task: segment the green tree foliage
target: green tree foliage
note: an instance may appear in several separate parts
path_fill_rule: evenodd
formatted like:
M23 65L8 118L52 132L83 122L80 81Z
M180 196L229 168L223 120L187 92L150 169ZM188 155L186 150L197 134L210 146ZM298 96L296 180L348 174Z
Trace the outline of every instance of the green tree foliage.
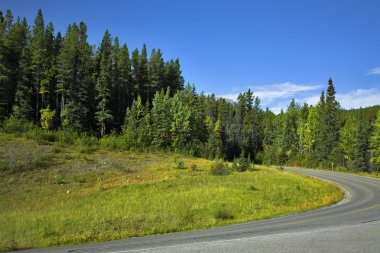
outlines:
M352 167L352 164L355 151L355 143L354 141L356 137L357 127L356 125L357 119L355 115L349 115L347 119L345 120L344 125L340 130L340 137L339 148L342 150L343 154L344 162L344 166L351 167Z
M31 48L31 62L32 76L34 85L35 95L35 104L36 120L39 120L39 116L40 110L43 106L45 102L47 90L46 87L48 81L46 79L47 66L48 62L47 51L45 42L45 26L41 8L38 13L35 19L33 29L32 27Z
M165 148L170 147L172 142L171 129L172 116L171 111L172 99L170 96L170 91L169 89L165 92L162 90L155 95L152 102L152 113L151 111L152 125L154 126L153 137L153 145L157 147Z
M171 125L170 131L172 138L172 146L174 150L184 150L188 145L190 141L191 135L190 119L191 115L191 111L188 104L184 100L182 96L182 92L177 92L172 99L171 108L170 112L173 118Z
M369 139L369 127L364 119L364 117L363 112L359 112L359 119L357 123L356 131L356 135L354 141L353 165L355 171L356 170L360 171L369 172L370 170L369 163L370 157L369 148L370 150Z
M297 105L294 99L293 99L288 107L288 108L285 119L285 125L283 138L282 145L282 152L283 152L282 156L286 159L286 161L294 159L296 155L298 152L299 145L298 124L299 114L300 110L299 105Z
M8 102L9 94L9 75L11 71L9 68L8 57L8 47L6 41L7 32L5 19L3 16L2 12L0 12L0 120L4 119L8 116L9 112L9 100Z
M96 118L100 127L100 135L103 136L105 135L107 130L107 126L113 119L111 108L111 100L112 96L111 91L112 78L111 73L112 73L111 48L112 47L111 38L110 34L106 31L103 38L99 54L101 55L100 69L100 73L96 85L98 106L97 104Z
M138 100L134 100L131 107L127 109L125 117L125 123L123 129L123 137L126 143L126 147L130 149L131 148L142 148L147 146L150 144L151 136L151 126L149 110L148 108L143 106L140 96L136 99Z
M371 152L372 156L371 160L374 164L377 171L380 171L380 110L378 110L377 117L377 118L374 124L374 130L370 140L371 148Z
M56 91L57 95L57 99L56 101L57 107L60 111L60 117L62 122L62 126L73 128L79 130L84 130L89 129L90 121L90 95L93 89L91 73L91 48L87 42L87 28L84 23L80 23L79 27L74 23L68 27L60 52L58 62L58 79Z
M40 114L41 112L41 125L42 129L52 129L53 125L54 115L55 115L55 111L50 109L48 106L47 108L41 109Z
M33 96L34 98L33 87L31 80L32 77L30 63L31 62L29 48L25 47L23 50L19 65L20 74L18 78L17 89L15 96L15 103L13 107L13 114L16 118L33 121L35 114Z
M111 133L123 133L117 146L132 149L159 148L217 159L235 160L244 159L260 163L301 165L310 167L331 168L331 166L363 171L379 170L379 107L351 110L340 109L332 79L328 81L326 93L322 92L319 103L315 106L299 105L293 99L286 110L275 116L269 109L262 111L259 99L252 90L239 94L236 102L210 95L198 94L190 84L185 87L179 60L169 59L165 61L161 49L152 49L148 55L147 46L133 50L131 56L126 43L121 46L117 37L112 38L107 30L104 35L99 47L90 46L87 40L87 27L83 22L70 24L64 36L55 31L52 23L45 24L41 9L37 14L33 26L29 28L26 19L14 18L9 10L4 14L0 11L0 122L21 129L15 122L34 121L46 129L69 128L102 136ZM107 140L119 138L116 134Z

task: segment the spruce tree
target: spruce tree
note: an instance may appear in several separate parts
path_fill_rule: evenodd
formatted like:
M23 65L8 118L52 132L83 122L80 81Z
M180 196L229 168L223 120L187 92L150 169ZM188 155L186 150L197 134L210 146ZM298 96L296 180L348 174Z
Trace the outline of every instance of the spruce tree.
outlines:
M325 98L324 91L322 91L318 105L316 106L317 112L316 130L315 143L315 150L314 155L316 162L322 165L323 166L327 166L327 160L329 152L328 153L327 141L328 143L327 136L328 136L327 132L328 130L326 112L326 103Z
M30 48L26 47L23 50L19 66L20 73L18 79L17 89L15 97L15 103L13 107L13 115L18 118L25 120L30 120L31 122L34 118L35 113L34 109L33 92L33 88L31 80L32 78L31 64L30 63L31 61L29 49Z
M9 68L8 59L8 47L6 43L6 28L5 19L3 16L2 12L0 10L0 121L7 117L9 113L8 103L9 79L9 75L11 71Z
M159 48L157 51L153 49L150 56L149 63L148 68L149 66L149 75L150 91L153 95L157 91L159 91L164 88L165 74L165 64L163 60L161 51Z
M370 172L369 161L370 157L369 148L370 150L369 137L369 126L367 125L362 111L361 111L359 115L359 119L357 123L356 134L354 141L353 165L353 170L359 171Z
M150 138L150 118L148 109L143 106L140 96L137 99L133 101L132 106L126 110L125 121L123 128L123 137L127 148L142 148L150 144L149 142Z
M329 161L331 162L338 161L339 159L338 149L340 125L338 112L339 114L340 107L339 103L335 100L335 94L336 94L331 77L328 82L328 87L326 95L325 117L326 121L325 120L326 126L326 147Z
M119 77L119 83L121 91L121 93L119 97L119 101L120 105L118 109L119 113L119 117L122 117L125 113L126 108L130 106L131 106L133 100L132 93L132 88L133 82L132 84L131 62L129 56L129 52L128 48L126 44L124 44L122 48L120 50L118 57L118 63L119 71L118 69Z
M45 45L45 28L44 21L41 8L39 9L34 24L32 31L31 46L30 50L31 52L31 62L33 81L34 85L35 101L35 120L39 120L40 109L42 108L42 103L41 92L43 95L45 91L43 88L41 91L41 81L45 79L47 60L47 51Z
M111 108L112 90L112 78L111 74L112 72L111 49L112 46L110 34L106 31L103 37L102 44L99 52L101 56L100 69L100 73L97 82L96 86L97 94L97 107L96 116L98 123L100 127L100 135L103 136L107 133L107 128L113 119Z
M157 147L166 148L170 146L172 142L171 129L171 124L172 120L171 107L172 105L169 88L165 93L162 89L160 92L156 92L152 102L152 108L151 113L152 125L154 126L153 137L153 145Z
M371 148L371 154L372 156L371 161L374 165L378 172L379 170L380 172L380 109L377 114L377 118L374 124L374 130L370 140Z
M138 71L139 69L137 81L138 81L138 87L140 90L141 96L144 104L151 101L153 95L151 87L149 81L148 64L147 51L146 44L144 44L142 49L141 54L139 57L139 66Z
M340 130L340 135L339 148L342 150L343 154L344 162L343 166L347 167L352 168L352 160L354 156L355 150L355 143L354 141L356 137L357 131L357 123L356 123L358 119L353 116L355 115L349 115L345 121L344 125Z
M174 150L184 150L190 142L191 132L191 112L188 103L182 99L181 92L177 92L174 96L172 100L171 107L170 111L173 118L170 130L172 138L172 146Z

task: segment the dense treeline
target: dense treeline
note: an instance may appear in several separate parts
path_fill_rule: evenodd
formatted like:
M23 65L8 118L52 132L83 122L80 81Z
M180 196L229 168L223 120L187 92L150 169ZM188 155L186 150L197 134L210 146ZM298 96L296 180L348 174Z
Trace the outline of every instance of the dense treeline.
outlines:
M45 26L41 10L39 11L33 26L29 28L26 19L14 21L11 12L7 11L5 15L0 12L0 119L4 126L30 121L48 130L66 129L100 136L105 140L115 140L117 147L125 149L140 149L155 148L187 153L210 158L231 160L238 157L243 157L258 163L283 165L288 164L327 168L342 167L359 171L380 170L380 114L378 106L353 110L342 110L336 98L333 82L329 80L326 94L322 92L319 103L315 106L301 105L292 100L286 111L276 115L269 110L262 110L259 98L250 90L239 95L236 104L212 95L197 94L193 86L184 86L179 60L164 61L161 50L152 50L149 56L145 44L140 52L137 48L130 54L126 44L120 45L117 37L112 38L107 30L99 47L92 47L87 41L87 26L83 23L69 25L65 35L55 34L52 22Z
M170 89L172 95L178 90L183 89L184 80L181 74L179 59L164 62L161 50L152 49L149 60L146 45L140 50L134 49L130 57L129 49L126 44L120 45L117 37L112 38L107 30L99 47L95 49L87 41L87 26L83 23L69 25L63 37L59 31L55 36L53 23L46 25L40 9L32 27L28 26L26 19L14 21L11 11L7 10L5 17L0 11L0 57L1 61L0 72L1 87L0 92L0 118L3 119L12 114L15 117L40 123L45 128L55 129L59 127L70 127L78 130L95 132L99 130L102 136L114 130L120 131L124 118L126 108L131 106L133 100L139 96L144 104L151 104L155 92L164 89Z

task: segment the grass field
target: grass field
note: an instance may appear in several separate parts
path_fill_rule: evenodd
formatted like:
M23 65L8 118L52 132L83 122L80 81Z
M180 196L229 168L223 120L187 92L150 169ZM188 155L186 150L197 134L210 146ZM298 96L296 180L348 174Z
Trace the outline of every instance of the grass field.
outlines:
M311 178L259 166L254 171L232 172L225 176L213 176L208 172L213 161L177 155L161 153L143 153L120 151L108 151L98 147L40 142L7 134L0 134L0 250L22 249L93 242L210 227L261 219L308 210L331 204L340 200L343 194L340 189L330 184ZM179 168L182 161L185 168Z

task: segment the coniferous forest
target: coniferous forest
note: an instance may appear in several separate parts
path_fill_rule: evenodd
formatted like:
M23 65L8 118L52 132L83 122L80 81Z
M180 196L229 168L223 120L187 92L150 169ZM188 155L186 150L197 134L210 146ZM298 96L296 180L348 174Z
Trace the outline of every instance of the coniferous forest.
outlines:
M99 45L93 46L87 42L87 27L85 23L69 25L65 33L56 32L52 23L45 24L41 9L32 24L28 24L26 19L14 18L10 10L5 13L0 12L0 121L4 131L12 131L12 127L24 127L31 124L42 131L70 131L115 141L117 148L140 150L158 149L184 153L214 159L232 160L241 156L257 163L276 165L296 165L329 169L339 167L354 171L380 171L380 106L361 109L344 110L340 106L332 80L328 80L326 92L322 91L318 105L299 104L292 100L285 111L277 115L261 107L259 98L250 90L239 95L236 103L211 95L197 94L194 86L185 85L178 59L165 60L160 49L148 50L146 45L132 51L115 36L106 31Z

